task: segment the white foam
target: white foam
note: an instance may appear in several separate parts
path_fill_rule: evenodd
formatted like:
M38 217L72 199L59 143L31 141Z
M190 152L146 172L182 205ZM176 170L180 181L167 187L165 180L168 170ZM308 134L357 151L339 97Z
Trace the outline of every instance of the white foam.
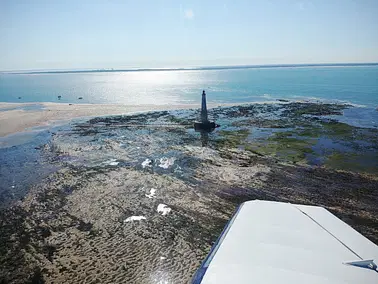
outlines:
M151 189L149 194L145 194L146 197L151 198L155 197L156 193L156 189L152 188Z
M159 204L157 208L157 212L162 214L163 215L167 215L170 211L171 213L171 207L170 209L167 205L163 204Z
M174 163L176 159L177 158L171 157L172 158L162 157L164 158L160 158L160 163L159 167L166 169L167 169L174 164Z
M123 221L125 222L138 221L145 220L147 219L143 216L133 216L129 217Z
M141 163L143 164L141 164L143 168L147 167L151 167L152 161L153 160L147 159L146 160Z
M118 161L117 163L117 159L112 159L102 162L103 165L117 166L119 163Z

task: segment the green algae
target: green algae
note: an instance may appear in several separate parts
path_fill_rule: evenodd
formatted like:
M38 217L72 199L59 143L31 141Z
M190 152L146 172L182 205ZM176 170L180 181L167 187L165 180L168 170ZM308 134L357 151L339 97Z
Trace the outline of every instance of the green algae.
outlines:
M340 115L344 109L351 106L328 104L298 103L292 103L281 107L285 108L279 118L272 119L259 117L250 117L246 116L233 121L231 125L234 130L224 130L218 132L220 139L216 141L216 148L236 148L243 149L256 155L273 157L278 160L286 162L324 165L331 168L349 170L357 172L378 173L375 158L378 162L377 154L378 146L378 129L356 127L333 119L322 117L328 115ZM252 128L269 132L269 137L260 137L254 134ZM246 137L248 131L252 133Z
M277 132L270 137L264 141L255 142L245 146L245 150L263 155L273 156L279 159L286 161L295 163L302 162L306 160L306 155L314 152L311 147L317 142L311 139L300 139L294 136L294 134L290 132Z
M253 126L261 128L286 128L291 126L288 122L283 120L284 119L279 120L259 119L253 118L251 119L246 119L233 122L231 125L235 127L244 127Z
M191 126L193 122L194 124L194 119L181 118L177 116L171 115L170 116L169 114L168 119L170 122L186 126Z
M235 131L227 130L222 130L218 132L218 134L220 138L219 139L215 141L216 148L238 148L238 147L243 145L245 142L250 133L250 130L246 129L240 129Z
M286 108L284 112L285 115L292 116L296 117L304 115L313 115L317 116L330 115L342 115L342 110L346 109L347 108L351 106L347 105L333 104L311 103L291 103L287 105L286 104Z
M378 173L378 152L372 153L363 153L349 152L333 151L333 153L327 156L325 162L325 166L331 168L342 170L357 172L364 172L374 174Z
M317 126L312 126L314 127L310 127L297 129L296 130L295 134L300 137L317 138L318 138L322 136L322 130L321 128Z
M354 134L357 128L342 122L335 121L331 120L333 121L324 122L326 121L321 122L321 124L323 128L324 134L329 135L334 137L347 138L353 137Z

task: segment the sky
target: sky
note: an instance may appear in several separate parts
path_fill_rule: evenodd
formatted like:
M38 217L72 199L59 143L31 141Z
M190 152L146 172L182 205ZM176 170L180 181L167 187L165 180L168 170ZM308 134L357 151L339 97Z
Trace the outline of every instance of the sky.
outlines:
M378 62L378 0L370 0L201 0L50 0L0 0L0 70L82 69L143 67L142 68L269 64L329 63Z

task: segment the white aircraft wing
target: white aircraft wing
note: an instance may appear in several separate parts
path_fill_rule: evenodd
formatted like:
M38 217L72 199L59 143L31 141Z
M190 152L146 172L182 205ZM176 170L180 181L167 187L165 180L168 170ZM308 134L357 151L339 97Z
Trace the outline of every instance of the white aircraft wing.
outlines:
M255 200L243 203L234 215L226 227L192 280L193 284L207 284L211 283L222 284L254 283L269 284L285 283L328 284L365 283L363 284L378 283L378 246L376 245L325 209L321 207L300 205L295 204Z

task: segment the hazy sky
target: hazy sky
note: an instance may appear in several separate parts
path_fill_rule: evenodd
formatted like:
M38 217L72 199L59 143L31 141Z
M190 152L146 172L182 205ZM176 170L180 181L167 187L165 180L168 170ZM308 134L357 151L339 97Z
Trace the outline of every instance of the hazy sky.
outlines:
M94 68L155 67L165 67L217 65L303 63L358 62L378 62L378 0L314 0L310 1L270 0L195 0L191 1L165 0L0 0L0 70Z

